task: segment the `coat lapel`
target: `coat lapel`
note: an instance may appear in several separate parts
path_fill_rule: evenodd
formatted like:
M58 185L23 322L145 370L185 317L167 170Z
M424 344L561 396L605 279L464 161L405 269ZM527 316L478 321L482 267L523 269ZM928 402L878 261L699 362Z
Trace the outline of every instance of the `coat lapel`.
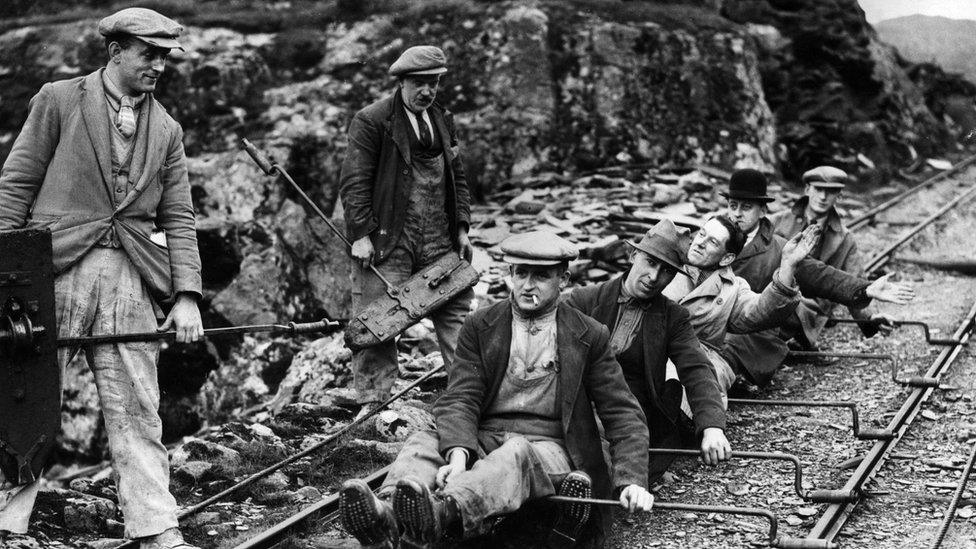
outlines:
M512 317L511 304L507 301L499 304L490 314L486 314L483 320L485 326L482 332L488 339L484 346L484 363L486 378L490 380L492 385L484 402L485 407L494 400L508 365L511 347L512 331Z
M110 133L107 101L102 90L102 69L86 77L84 81L81 102L82 115L89 138L94 149L96 159L102 174L103 182L106 190L111 198L113 192L111 171L112 165L111 138Z
M437 132L439 135L439 139L444 155L448 169L449 169L454 157L450 142L450 138L445 120L442 112L434 110L432 106L428 111L431 121L436 127Z
M586 326L577 322L579 313L566 304L560 304L557 314L557 338L558 358L560 367L559 392L558 398L562 400L562 417L564 432L568 430L583 374L586 365L585 360L589 353L588 344L583 338L587 330Z
M408 165L412 165L412 157L409 144L409 131L413 131L407 118L406 109L402 101L400 92L398 89L392 98L391 107L391 130L393 140L399 152L403 159Z

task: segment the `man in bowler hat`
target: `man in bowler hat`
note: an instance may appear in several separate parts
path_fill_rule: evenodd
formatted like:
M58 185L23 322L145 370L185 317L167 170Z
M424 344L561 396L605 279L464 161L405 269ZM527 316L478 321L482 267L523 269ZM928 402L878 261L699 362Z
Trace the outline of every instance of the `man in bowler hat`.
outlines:
M389 74L397 78L397 86L392 94L366 107L355 115L348 129L348 149L341 168L340 191L348 236L352 242L352 306L357 311L384 295L386 287L367 267L372 263L394 286L404 281L448 252L470 260L473 251L468 236L470 217L470 199L452 115L435 101L441 76L447 72L447 60L441 48L426 45L408 48L389 68ZM352 368L359 402L365 407L382 401L388 397L398 372L395 341L390 341L353 353ZM459 330L473 298L473 290L466 289L431 314L445 364L449 366L453 361Z
M98 30L105 37L106 67L86 76L45 84L31 101L28 118L0 173L0 230L26 227L51 230L53 239L58 334L59 338L157 330L155 299L175 302L160 330L175 328L180 342L198 340L203 332L197 301L201 296L201 270L181 129L152 95L170 51L179 46L180 25L152 10L129 7L99 21ZM177 503L169 492L169 461L162 437L156 364L158 343L103 344L86 349L86 359L93 372L104 419L127 537L141 540L142 549L193 549L183 541L177 522ZM37 483L9 488L0 494L0 533L24 533L37 491ZM164 231L167 244L164 248L149 240L156 227ZM63 368L78 349L60 349L58 358Z
M773 274L779 265L785 238L775 233L771 222L767 215L767 204L775 200L767 192L767 177L754 169L742 169L733 173L727 191L720 193L727 201L727 215L747 235L746 244L731 265L734 273L747 281L753 291L760 292L771 282ZM804 298L820 298L859 309L868 305L872 299L903 304L915 297L911 284L890 282L887 275L872 282L826 264L812 256L800 261L796 275L799 288ZM790 337L788 332L777 328L749 334L728 334L722 353L737 372L741 373L752 383L766 385L782 362L788 350L785 339ZM886 315L871 315L882 331L891 320Z

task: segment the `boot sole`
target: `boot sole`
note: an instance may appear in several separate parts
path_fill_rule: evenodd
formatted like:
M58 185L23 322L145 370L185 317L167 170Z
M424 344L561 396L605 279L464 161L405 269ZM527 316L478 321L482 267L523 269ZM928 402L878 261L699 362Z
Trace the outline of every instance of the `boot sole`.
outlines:
M374 545L389 541L382 531L381 518L376 509L372 492L366 483L361 481L350 481L343 486L339 495L339 509L340 521L345 531L354 537L363 545Z
M591 505L583 503L560 504L560 512L553 530L558 533L574 540L578 538L583 527L590 517ZM571 473L564 479L559 488L558 495L562 496L582 498L592 498L592 487L589 478L581 475Z
M436 526L430 491L427 486L412 480L400 480L392 497L394 513L407 541L422 544L434 542Z

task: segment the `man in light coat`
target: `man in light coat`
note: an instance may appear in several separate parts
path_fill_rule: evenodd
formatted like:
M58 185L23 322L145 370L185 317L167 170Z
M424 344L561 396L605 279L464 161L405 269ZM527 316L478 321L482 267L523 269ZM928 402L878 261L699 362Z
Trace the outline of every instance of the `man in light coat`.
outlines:
M0 229L43 228L52 231L56 282L58 337L153 331L157 328L155 299L175 302L160 330L176 328L178 341L194 341L203 335L197 301L201 295L201 272L181 129L152 95L170 49L181 48L176 39L183 27L150 9L128 8L100 20L98 29L105 38L108 66L86 76L45 84L31 102L28 118L0 173ZM177 526L177 504L168 490L169 466L158 413L159 395L156 367L159 346L153 342L98 345L85 351L95 380L104 417L127 537L140 539L143 549L188 549ZM0 480L7 489L0 493L0 532L24 533L37 490L37 483L14 487ZM60 349L58 358L63 368L78 349ZM165 247L153 242L150 237L155 228L165 233Z
M390 67L389 73L399 81L395 92L357 112L348 129L348 147L340 173L340 194L346 222L347 235L352 242L352 305L357 312L385 294L386 287L368 268L371 262L395 286L449 252L470 261L473 249L468 238L470 219L470 198L452 115L435 101L440 79L447 70L447 61L442 49L432 46L416 46L407 49ZM387 399L398 373L395 340L354 352L352 362L357 398L364 408ZM431 314L445 364L451 366L459 330L473 300L473 290L466 289Z
M798 265L814 247L819 236L819 227L813 227L797 235L784 245L780 265L770 284L759 293L753 292L748 283L734 274L731 264L744 247L746 236L727 216L718 215L711 218L700 228L687 248L686 269L690 276L676 278L663 290L663 295L685 307L689 311L691 323L714 368L723 400L727 400L727 393L737 375L721 353L727 333L750 333L777 326L792 314L798 302L799 294L795 276ZM673 364L669 364L668 379L678 378ZM691 417L691 410L686 397L682 404L682 410Z

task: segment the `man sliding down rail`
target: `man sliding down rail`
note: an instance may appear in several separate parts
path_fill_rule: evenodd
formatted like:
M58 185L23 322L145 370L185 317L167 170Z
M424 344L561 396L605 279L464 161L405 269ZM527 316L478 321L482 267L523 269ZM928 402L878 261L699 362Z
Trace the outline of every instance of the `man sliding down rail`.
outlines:
M647 486L648 431L641 408L628 388L609 345L610 335L604 326L558 300L560 292L568 284L568 262L578 256L574 245L551 233L536 232L513 236L500 245L511 268L512 286L511 298L470 314L461 329L455 362L449 373L448 387L433 407L437 430L412 434L396 458L377 497L362 480L347 480L340 492L340 515L343 526L366 547L396 547L402 534L404 541L425 547L447 536L462 538L483 534L489 516L516 511L528 500L554 495L608 498L613 493L629 511L649 511L654 500ZM582 538L602 540L611 515L592 517L587 503L564 506L552 526L549 542L552 547L566 547ZM596 415L601 421L612 467L606 465Z

